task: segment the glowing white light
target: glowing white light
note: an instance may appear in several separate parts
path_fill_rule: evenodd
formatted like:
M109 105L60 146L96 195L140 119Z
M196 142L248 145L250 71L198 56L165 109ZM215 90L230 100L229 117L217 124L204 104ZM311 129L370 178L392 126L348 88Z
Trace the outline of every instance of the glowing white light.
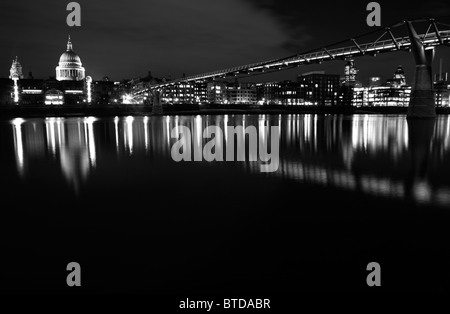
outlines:
M61 147L64 139L63 132L64 134L63 128L64 130L61 119L57 119L56 123L57 127L58 144L60 144L57 146Z
M265 121L261 119L259 121L259 134L262 141L262 144L263 142L265 146L266 145L268 144L266 143L268 134L265 132L268 132L269 128L266 128L265 125ZM244 136L245 138L245 133Z
M118 128L119 118L117 116L114 118L115 130L116 145L116 149L118 152L119 148L119 133Z
M17 118L13 120L12 119L12 124L15 126L19 126L25 122L25 120L21 118Z
M167 140L167 144L169 148L170 146L170 141L171 137L170 128L170 118L168 115L165 120L167 136L166 135Z
M309 142L311 138L311 125L312 115L308 114L306 114L304 118L304 136L305 142Z
M146 115L143 120L144 124L144 134L145 148L147 152L149 145L148 135L149 137L148 130L148 125L149 119Z
M25 94L41 94L43 91L42 90L34 89L24 89L21 91Z
M98 120L94 117L86 117L85 120L86 123L93 123L97 121Z
M16 154L17 162L18 167L21 174L23 173L24 165L24 152L23 145L22 132L22 128L21 126L23 122L24 124L24 120L20 118L18 118L13 120L14 132L14 141Z
M133 96L129 94L126 94L122 96L123 102L123 104L136 104L136 102L133 97Z
M175 132L178 136L179 132L179 117L177 116L175 116L175 125L174 130L175 128ZM171 134L168 135L171 137Z
M414 195L415 199L419 202L429 202L431 199L432 192L431 188L427 182L416 182L413 187Z
M134 118L130 116L129 116L125 119L126 129L127 127L126 138L129 150L130 155L134 154L133 153L133 126Z
M46 119L47 138L47 142L50 143L49 147L51 151L53 156L55 156L56 152L56 138L55 133L56 135L55 129L55 125L56 119L54 118L48 118L50 119Z
M224 128L225 142L228 142L228 123L229 119L228 115L225 115L224 118Z
M16 105L18 105L19 99L19 95L18 80L16 77L14 80L14 103L15 101Z
M87 100L90 104L92 101L92 96L91 87L89 83L87 92L88 94L88 98Z
M96 156L95 141L94 137L93 124L95 121L95 119L89 119L89 117L87 121L88 137L88 144L89 158L92 166L95 167L96 165Z

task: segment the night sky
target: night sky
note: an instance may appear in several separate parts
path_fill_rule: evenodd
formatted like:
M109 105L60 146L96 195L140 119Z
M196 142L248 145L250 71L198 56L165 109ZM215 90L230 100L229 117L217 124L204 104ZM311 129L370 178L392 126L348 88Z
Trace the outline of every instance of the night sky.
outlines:
M142 0L115 1L99 0L80 0L82 11L82 27L68 27L66 23L67 12L66 7L70 1L52 0L18 0L0 2L0 77L7 77L12 60L17 54L26 74L32 71L35 78L46 78L54 76L59 57L65 50L68 34L72 36L74 50L80 55L87 74L98 80L106 75L115 80L145 76L150 69L155 76L177 78L184 73L191 75L222 68L287 56L316 48L372 30L366 23L368 1L350 1L232 0ZM382 27L404 19L436 16L450 16L450 7L447 0L432 0L416 5L410 0L379 1L382 8ZM405 53L394 53L375 57L365 57L357 60L361 81L370 76L390 77L399 63L403 65L411 82L413 72L413 56ZM271 77L254 77L253 81L292 79L299 73L315 70L324 70L329 73L343 74L344 61L306 67L276 74ZM450 48L439 48L435 65L437 70L439 57L444 59L444 70L450 71Z

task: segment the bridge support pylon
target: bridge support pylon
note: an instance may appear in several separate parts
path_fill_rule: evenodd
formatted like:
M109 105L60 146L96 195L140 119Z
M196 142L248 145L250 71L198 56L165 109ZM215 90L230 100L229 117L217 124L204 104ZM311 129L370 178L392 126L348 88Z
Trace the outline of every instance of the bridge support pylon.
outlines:
M426 50L420 38L414 28L411 22L407 21L406 23L411 43L411 48L415 59L416 65L415 80L412 89L412 91L407 116L408 119L424 118L436 118L436 113L435 96L433 87L432 72L432 64L434 57L434 48Z
M153 93L153 100L152 115L163 115L162 99L163 90L155 90Z

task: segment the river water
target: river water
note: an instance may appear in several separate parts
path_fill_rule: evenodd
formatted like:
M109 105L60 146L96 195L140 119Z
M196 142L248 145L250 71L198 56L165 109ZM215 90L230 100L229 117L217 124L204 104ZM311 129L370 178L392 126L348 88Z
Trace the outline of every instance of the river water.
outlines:
M0 159L2 202L1 220L2 250L2 291L65 292L66 264L77 261L83 267L83 291L100 292L200 293L257 293L327 291L371 292L366 283L368 262L379 262L383 271L383 290L390 292L423 291L449 291L450 233L450 116L440 116L434 121L407 121L404 115L295 115L231 115L144 117L21 118L0 121ZM269 142L275 130L279 135L279 163L275 172L262 172L263 160L252 161L249 143L241 161L207 161L202 149L209 141L200 135L210 126L218 126L223 132L214 152L224 152L237 145L226 146L231 142L226 126L254 127L260 143ZM172 132L177 132L183 127L191 131L189 139L193 158L196 150L202 161L173 161L172 148L178 139L170 137Z

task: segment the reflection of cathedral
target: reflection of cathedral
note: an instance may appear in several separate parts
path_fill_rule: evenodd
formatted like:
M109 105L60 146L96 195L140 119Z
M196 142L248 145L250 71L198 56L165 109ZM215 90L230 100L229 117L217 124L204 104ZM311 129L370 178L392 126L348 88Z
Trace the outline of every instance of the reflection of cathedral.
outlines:
M51 118L46 118L45 121L16 119L12 122L13 128L14 146L18 172L21 176L25 176L30 169L31 171L32 160L43 160L47 159L49 155L56 160L58 160L63 174L68 183L74 190L77 193L85 180L87 179L90 172L96 165L96 148L94 136L93 124L95 120L93 118L75 119Z
M67 50L61 56L59 61L59 65L56 69L56 77L58 81L82 81L85 77L85 70L82 66L81 60L79 56L73 51L73 46L71 42L70 35L67 44Z

